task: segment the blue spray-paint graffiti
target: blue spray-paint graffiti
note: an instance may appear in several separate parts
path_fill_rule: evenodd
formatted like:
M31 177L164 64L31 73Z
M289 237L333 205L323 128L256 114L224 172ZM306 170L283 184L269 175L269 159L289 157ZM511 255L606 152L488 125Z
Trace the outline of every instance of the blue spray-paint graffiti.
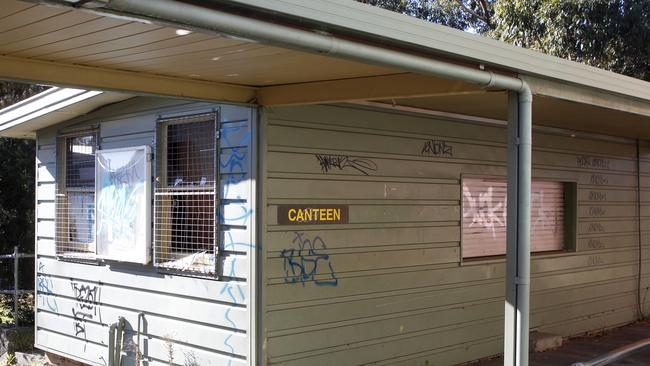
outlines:
M328 254L319 254L316 250L327 250L324 240L320 236L316 236L310 239L302 232L294 232L294 238L292 242L298 246L298 248L283 249L280 256L284 259L284 264L285 276L284 281L287 283L300 283L304 286L306 281L313 281L315 285L324 286L337 286L339 282ZM322 273L318 273L320 267Z
M237 304L246 302L246 295L240 281L235 281L236 273L236 261L234 261L228 274L226 275L230 278L221 291L220 295L227 294L231 302ZM225 319L233 329L237 329L238 327L235 321L231 318L232 307L229 307L225 313ZM224 345L229 349L232 354L235 354L235 350L231 343L231 339L234 335L228 335L224 341ZM230 359L228 365L232 363Z
M37 286L38 298L42 308L46 308L50 311L54 312L58 312L58 305L55 298L52 297L53 293L53 283L51 278L42 275L45 269L45 265L41 262L39 262L38 265Z
M236 213L232 216L221 215L220 220L219 220L221 224L235 226L246 226L253 213L253 211L244 205L238 207L243 211L238 214Z
M251 132L246 125L238 127L229 127L222 129L221 140L221 145L230 150L230 155L220 154L219 158L220 172L222 175L224 188L223 197L230 198L229 194L231 189L238 184L246 180L246 169L248 153L251 139ZM239 133L241 136L238 140L233 141ZM238 195L235 199L242 199ZM224 161L224 157L228 158Z
M246 171L248 152L251 136L248 126L223 128L221 137L222 141L221 145L231 150L224 162L224 155L220 152L219 162L223 188L223 198L222 203L226 205L236 203L230 201L239 201L241 213L236 212L227 217L220 213L219 222L223 224L224 240L222 247L224 251L245 251L251 248L255 248L255 244L236 242L228 226L247 226L253 214L253 210L249 208L245 197L237 196L231 198L231 190L235 190L236 185L243 184L247 181ZM220 296L225 294L232 304L245 304L247 296L242 281L237 279L237 260L232 260L229 271L222 274L228 278L220 292ZM233 307L229 307L226 311L224 317L227 324L234 329L240 328L232 316ZM236 353L232 341L232 334L224 338L224 345L232 355ZM238 141L231 141L238 133L243 133ZM232 365L232 360L229 360L228 365Z

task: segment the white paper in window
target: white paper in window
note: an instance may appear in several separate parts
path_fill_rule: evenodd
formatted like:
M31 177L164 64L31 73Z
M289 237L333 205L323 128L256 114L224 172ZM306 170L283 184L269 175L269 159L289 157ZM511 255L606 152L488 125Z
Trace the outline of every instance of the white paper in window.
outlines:
M94 239L94 231L95 201L93 192L68 192L68 203L69 241L86 249L92 246Z
M133 262L146 264L150 261L151 211L151 164L148 158L150 151L148 145L121 149L100 150L96 152L96 222L97 256L101 258L129 262Z

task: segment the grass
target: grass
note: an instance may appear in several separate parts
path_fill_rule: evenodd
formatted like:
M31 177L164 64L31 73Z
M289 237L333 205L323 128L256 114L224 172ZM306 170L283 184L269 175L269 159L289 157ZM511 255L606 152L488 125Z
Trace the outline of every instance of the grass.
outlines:
M7 331L8 338L10 347L9 348L8 353L12 354L16 352L28 352L34 350L34 331L33 327L22 327Z

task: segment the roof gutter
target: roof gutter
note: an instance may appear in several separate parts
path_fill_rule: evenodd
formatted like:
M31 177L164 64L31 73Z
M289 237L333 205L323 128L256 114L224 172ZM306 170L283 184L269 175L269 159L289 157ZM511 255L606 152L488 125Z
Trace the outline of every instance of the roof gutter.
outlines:
M507 365L528 366L528 357L530 258L530 203L532 116L532 93L527 83L518 78L496 74L492 72L453 64L425 57L335 37L329 34L298 29L175 0L158 0L154 1L126 0L40 0L40 2L88 9L100 13L131 17L157 23L245 39L270 45L398 69L424 75L430 75L477 84L487 88L505 89L509 91L508 156L508 188L506 306L504 358ZM255 347L250 355L255 358Z

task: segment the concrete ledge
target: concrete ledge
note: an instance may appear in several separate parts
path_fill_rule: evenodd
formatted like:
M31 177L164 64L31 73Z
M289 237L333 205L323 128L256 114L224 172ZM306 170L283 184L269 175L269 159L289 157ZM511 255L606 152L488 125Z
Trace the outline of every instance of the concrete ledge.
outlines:
M563 340L562 336L555 334L548 333L542 332L532 332L530 335L530 350L536 352L543 352L556 349L562 346Z

